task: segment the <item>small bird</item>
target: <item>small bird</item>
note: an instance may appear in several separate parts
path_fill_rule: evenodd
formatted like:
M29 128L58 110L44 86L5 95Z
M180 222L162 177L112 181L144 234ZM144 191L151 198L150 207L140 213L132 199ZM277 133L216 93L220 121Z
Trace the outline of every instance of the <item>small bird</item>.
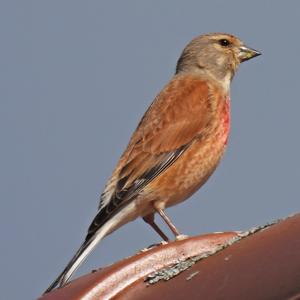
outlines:
M168 238L154 221L154 214L158 213L166 223L177 239L183 237L165 213L165 208L172 206L185 200L201 187L207 180L216 168L226 148L230 127L230 84L240 63L260 55L261 53L244 45L242 41L233 35L222 33L212 33L196 37L185 47L178 61L175 74L154 100L142 118L131 138L128 145L106 185L101 197L98 211L88 230L85 240L81 246L64 270L45 292L48 292L55 288L64 286L78 267L101 240L121 226L141 216L166 242Z

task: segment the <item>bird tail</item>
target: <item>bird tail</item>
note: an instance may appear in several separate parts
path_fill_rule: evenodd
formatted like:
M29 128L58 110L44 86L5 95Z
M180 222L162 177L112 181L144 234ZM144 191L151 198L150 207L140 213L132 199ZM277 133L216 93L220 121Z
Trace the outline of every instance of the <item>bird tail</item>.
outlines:
M77 251L73 257L62 272L47 289L44 293L47 293L57 287L61 287L67 283L67 282L75 271L81 264L95 247L110 231L113 224L111 222L107 222L96 231L92 236L89 234L83 243Z

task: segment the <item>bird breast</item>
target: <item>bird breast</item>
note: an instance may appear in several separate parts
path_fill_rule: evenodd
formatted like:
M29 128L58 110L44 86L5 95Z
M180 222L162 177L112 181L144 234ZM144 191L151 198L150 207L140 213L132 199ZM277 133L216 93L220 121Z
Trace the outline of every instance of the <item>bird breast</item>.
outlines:
M210 125L206 135L195 140L181 157L160 176L152 182L146 190L144 195L151 201L157 201L162 209L176 204L186 199L203 185L216 168L221 159L227 144L230 127L230 100L228 96L224 101L224 96L217 105L215 115Z

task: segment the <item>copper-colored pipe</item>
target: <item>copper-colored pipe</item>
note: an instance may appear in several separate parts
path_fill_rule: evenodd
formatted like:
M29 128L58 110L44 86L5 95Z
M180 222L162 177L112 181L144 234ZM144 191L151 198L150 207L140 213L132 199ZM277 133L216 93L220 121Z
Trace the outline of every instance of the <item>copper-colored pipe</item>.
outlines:
M155 271L177 262L202 253L213 252L217 250L221 245L226 243L236 237L238 233L232 232L227 233L218 233L199 236L158 246L125 259L98 271L81 277L71 282L66 287L52 291L39 299L49 300L98 299L109 299L121 292L139 279Z
M203 235L161 245L123 260L101 270L78 278L63 288L54 291L40 298L44 300L72 300L79 299L100 300L104 299L125 300L182 299L186 300L235 299L270 299L274 300L291 299L300 299L300 213L270 226L260 227L248 232L240 233L232 232Z

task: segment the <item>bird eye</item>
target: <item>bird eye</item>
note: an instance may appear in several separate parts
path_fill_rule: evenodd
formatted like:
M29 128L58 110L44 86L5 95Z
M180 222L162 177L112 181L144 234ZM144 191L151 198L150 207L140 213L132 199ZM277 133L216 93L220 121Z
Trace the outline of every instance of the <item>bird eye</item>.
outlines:
M219 42L220 45L224 47L226 47L230 45L230 41L226 39L220 39Z

